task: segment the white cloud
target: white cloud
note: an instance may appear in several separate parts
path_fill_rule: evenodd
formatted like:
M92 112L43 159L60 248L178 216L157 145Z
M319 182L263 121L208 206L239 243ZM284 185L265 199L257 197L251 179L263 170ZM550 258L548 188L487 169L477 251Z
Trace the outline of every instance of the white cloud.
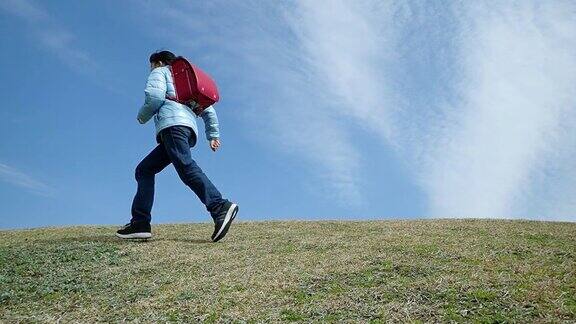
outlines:
M334 108L333 115L341 118L350 117L363 128L379 135L383 145L392 145L407 164L412 166L418 182L423 184L430 197L429 215L437 217L517 217L574 219L569 213L576 199L575 190L569 189L574 177L564 183L558 179L558 174L575 175L564 168L568 159L560 160L557 150L576 151L576 133L566 119L574 120L576 105L576 35L575 4L567 2L538 4L534 2L478 4L457 3L452 6L445 6L392 3L332 1L299 1L289 20L297 35L319 90L329 92L335 99L325 98L324 105ZM445 65L446 72L456 76L437 95L451 100L438 100L439 107L413 107L415 100L396 95L401 77L393 72L394 66L409 63L401 56L427 50L435 53L418 53L425 58L444 59L445 49L436 44L424 49L403 46L416 37L435 37L438 30L451 32L447 44L456 50L456 60ZM453 14L458 25L454 30L430 26L423 15L436 15L440 12ZM534 179L539 176L553 194L545 200ZM416 121L430 108L438 113L423 121ZM555 165L556 177L541 175L551 172L550 165ZM415 92L410 95L423 96L428 94ZM436 18L433 23L447 24ZM418 129L408 129L408 125L415 125ZM437 75L429 75L438 80L442 79Z
M433 3L334 0L330 1L298 1L294 3L228 3L165 2L160 13L169 18L162 37L171 37L202 61L216 62L224 58L228 63L225 67L212 63L218 74L241 81L234 90L240 95L249 93L252 105L243 112L255 135L268 134L265 143L313 164L312 172L327 188L356 202L361 201L364 179L362 155L350 140L361 129L378 136L381 145L396 148L399 157L412 168L416 181L421 184L430 197L429 215L441 217L531 217L573 219L569 214L576 198L573 184L576 174L571 166L576 155L576 134L572 126L575 119L576 37L575 3L566 1L545 2ZM422 72L408 65L415 63L421 68L433 67ZM431 82L443 83L420 89Z
M65 29L55 27L45 30L39 30L37 33L42 45L51 52L66 65L80 73L93 73L97 67L96 63L87 52L73 45L75 35Z
M0 3L0 7L6 11L12 14L20 17L26 20L31 23L36 23L50 19L46 12L34 4L30 1L24 0L5 0Z
M333 113L339 118L351 117L364 129L380 134L382 139L390 141L393 137L391 118L393 107L384 71L393 56L387 49L393 42L393 34L389 33L390 29L382 28L391 17L388 7L380 7L367 3L335 0L337 1L299 1L297 8L289 20L300 42L304 55L310 59L306 62L314 73L318 92L330 94L325 99L324 107L334 109Z
M362 188L366 180L361 178L363 165L356 148L345 139L350 136L360 136L368 138L367 134L373 134L382 141L374 146L395 144L396 137L392 120L395 112L392 98L384 72L394 57L393 53L387 50L395 40L391 29L382 28L386 21L391 21L390 6L365 2L337 1L298 1L295 7L285 11L286 20L296 37L295 51L294 55L299 58L300 69L306 71L307 81L306 88L298 90L318 98L318 101L300 108L297 113L303 115L310 114L325 121L305 126L317 133L326 133L325 139L320 142L322 146L310 153L318 155L330 169L337 171L328 174L323 178L340 192L354 192L357 200L361 202ZM338 132L340 139L336 142L330 132Z
M11 184L28 190L33 193L43 196L49 197L53 197L57 192L51 187L16 169L3 163L0 163L0 180Z
M24 20L32 29L41 46L52 53L63 63L78 72L88 74L93 73L97 65L87 52L74 45L75 34L57 23L51 15L39 5L29 0L8 0L0 3L0 8L11 14Z
M544 161L550 162L555 150L572 149L576 143L573 131L567 131L561 125L564 118L575 113L576 105L576 21L573 14L576 8L572 2L549 2L538 4L526 1L517 3L500 2L489 5L468 5L464 7L460 34L464 81L460 86L463 100L446 112L454 120L428 144L431 148L425 180L431 199L431 215L445 217L554 217L554 215L535 215L521 206L526 203L527 192L534 191L533 198L542 193L533 187L532 176L545 167Z

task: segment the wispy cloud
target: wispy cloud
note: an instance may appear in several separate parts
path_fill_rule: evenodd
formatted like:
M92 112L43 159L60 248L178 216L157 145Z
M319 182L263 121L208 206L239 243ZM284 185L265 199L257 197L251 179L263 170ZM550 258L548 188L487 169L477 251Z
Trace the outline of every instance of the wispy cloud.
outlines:
M0 180L13 185L19 187L23 188L35 194L42 196L48 197L52 197L56 194L56 190L42 182L39 181L17 169L7 165L3 163L0 163Z
M576 146L576 134L565 120L574 120L576 105L576 45L575 5L568 2L541 4L526 2L520 4L502 3L494 6L460 3L449 6L392 3L331 1L327 2L301 1L291 22L309 59L308 63L324 87L317 87L332 93L339 103L330 102L339 114L351 117L366 129L380 135L384 145L394 146L407 165L412 165L417 182L423 184L430 197L430 215L437 217L507 217L566 218L576 196L557 178L562 164L557 151ZM548 185L556 195L545 201L540 198L543 193L536 186L535 177ZM448 82L439 86L426 85L415 93L401 88L419 88L420 78L432 82ZM428 62L420 67L426 72L413 70L408 66L421 61ZM543 208L552 201L563 210ZM401 71L413 72L417 77L400 76ZM446 27L446 18L456 23L457 27ZM553 170L557 177L545 176ZM423 49L412 44L427 44Z
M60 23L57 18L46 10L39 4L31 0L7 0L5 1L0 1L0 9L23 20L30 33L36 40L40 48L58 59L61 63L76 73L85 77L96 84L112 93L124 96L126 95L124 82L113 71L106 69L86 50L77 44L78 35L70 28ZM25 28L18 27L24 32Z
M570 115L573 119L576 107L576 36L575 4L568 2L539 3L526 1L517 3L505 2L488 5L478 4L464 5L461 9L460 53L463 81L458 87L463 99L445 111L452 121L427 143L431 147L425 180L431 199L431 214L435 216L450 217L556 217L541 210L546 215L537 215L523 205L535 206L526 197L537 198L543 193L534 186L533 178L547 169L547 163L557 163L555 150L572 150L576 143L576 134L561 122ZM556 179L539 179L547 182Z
M312 1L299 1L295 11L289 14L289 22L299 41L304 56L308 58L305 62L313 73L316 88L319 93L327 94L322 105L317 110L332 109L332 113L341 118L352 117L364 130L378 133L383 140L392 140L394 135L391 117L394 107L384 71L395 54L388 50L393 42L393 35L387 27L386 21L390 21L389 6L368 3L336 0L324 2Z
M575 3L567 1L546 2L435 3L332 0L268 4L247 2L200 4L193 2L166 2L160 14L170 18L163 35L174 39L183 52L192 51L203 64L211 64L219 76L242 81L233 89L227 89L229 95L240 97L249 92L252 106L244 110L246 123L267 136L266 143L311 163L316 177L328 188L351 201L360 202L366 174L362 173L364 153L352 144L351 137L363 132L378 136L380 147L395 148L398 157L413 170L414 181L422 185L431 200L428 215L443 217L523 217L575 219L569 213L576 199L573 183L576 176L570 163L576 155L576 134L572 125L576 118L576 38ZM223 68L217 62L223 58L230 64ZM201 27L195 22L209 15Z
M38 30L37 34L41 43L46 49L50 51L62 62L77 72L85 74L91 74L98 69L98 65L87 52L73 45L76 36L71 32L60 27L54 27L46 30Z
M29 0L7 0L1 2L0 8L11 14L24 20L31 29L42 47L56 56L63 63L77 72L89 74L95 69L97 65L87 52L74 45L76 35L56 22L54 18L45 10L39 5Z
M388 6L368 3L343 1L297 1L294 7L283 8L283 17L294 39L290 49L293 64L284 67L288 72L296 69L307 82L296 84L292 91L306 97L307 101L289 104L297 109L289 108L295 115L291 122L286 122L285 109L276 111L276 118L280 119L275 128L286 137L295 123L303 123L295 116L312 116L311 120L304 120L303 131L291 138L291 142L299 145L306 130L313 131L315 140L318 133L319 145L312 150L301 150L297 152L298 156L318 161L324 173L320 178L324 184L329 184L336 193L347 195L348 201L354 201L353 207L367 204L362 198L367 173L362 171L365 161L359 149L347 139L353 136L366 137L371 133L381 140L375 146L394 144L394 124L392 120L395 108L384 73L394 54L385 50L394 40L388 30L380 27L381 22L388 20ZM277 84L284 84L284 78L279 74Z
M8 12L25 20L30 23L41 23L46 21L50 19L48 14L46 12L30 1L24 0L5 0L0 3L0 8Z

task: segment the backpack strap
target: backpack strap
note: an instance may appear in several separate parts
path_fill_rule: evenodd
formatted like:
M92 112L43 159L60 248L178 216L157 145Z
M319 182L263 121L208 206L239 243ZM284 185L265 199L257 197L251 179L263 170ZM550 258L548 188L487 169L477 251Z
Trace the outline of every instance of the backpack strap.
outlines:
M197 116L199 116L201 112L200 107L200 105L194 101L184 102L179 101L177 98L172 96L166 95L165 99L166 98L168 100L174 101L186 106L192 110Z

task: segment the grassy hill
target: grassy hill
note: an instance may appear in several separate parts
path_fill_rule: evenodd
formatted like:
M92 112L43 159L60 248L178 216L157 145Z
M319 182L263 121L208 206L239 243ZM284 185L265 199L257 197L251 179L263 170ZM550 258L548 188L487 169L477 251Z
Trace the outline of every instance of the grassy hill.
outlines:
M113 237L113 227L80 227L6 231L0 231L0 322L24 321L71 322L118 321L122 320L146 322L185 321L355 321L479 321L486 322L511 321L576 322L576 223L476 220L432 220L428 221L304 222L237 222L227 237L219 243L207 242L213 227L209 224L160 225L153 227L154 238L147 242L125 242Z

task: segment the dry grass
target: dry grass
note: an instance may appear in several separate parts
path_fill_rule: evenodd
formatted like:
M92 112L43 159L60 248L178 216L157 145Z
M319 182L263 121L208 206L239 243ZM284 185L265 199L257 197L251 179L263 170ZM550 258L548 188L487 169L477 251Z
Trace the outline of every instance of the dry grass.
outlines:
M370 322L391 321L570 322L576 322L576 224L518 221L468 220L431 220L424 221L308 222L251 222L235 224L227 238L216 244L207 241L212 229L210 224L160 225L153 228L155 238L148 242L128 242L115 239L112 227L81 227L0 232L0 321L81 322L117 322L122 320L143 322L190 321L244 322L295 321Z

